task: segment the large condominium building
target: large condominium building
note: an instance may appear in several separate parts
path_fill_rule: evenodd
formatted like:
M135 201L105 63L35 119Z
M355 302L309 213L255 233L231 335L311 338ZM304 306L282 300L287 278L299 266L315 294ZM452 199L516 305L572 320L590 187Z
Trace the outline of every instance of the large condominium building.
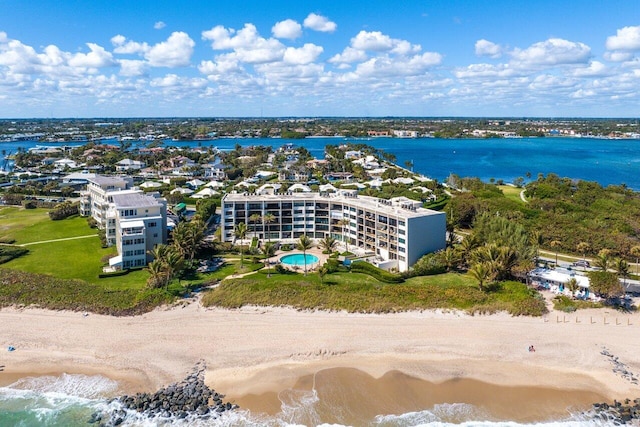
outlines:
M246 193L228 194L222 199L221 220L221 237L223 241L234 241L234 226L243 221L247 226L249 236L255 235L259 238L284 242L293 241L305 234L315 240L330 236L346 243L351 251L356 250L372 257L378 267L406 271L424 254L445 248L446 237L446 214L422 208L420 202L402 198L387 200L357 195L354 191L343 191L334 194L320 193L253 194ZM253 222L254 214L263 218L270 213L274 221L263 224L262 220Z
M87 190L83 195L80 206L80 214L86 216L91 216L98 222L98 226L105 231L108 245L116 245L119 255L110 259L110 267L117 269L123 269L147 265L153 259L149 254L156 244L167 243L167 213L166 200L161 198L158 194L150 195L145 195L143 191L132 187L133 181L127 177L115 177L97 176L89 179Z

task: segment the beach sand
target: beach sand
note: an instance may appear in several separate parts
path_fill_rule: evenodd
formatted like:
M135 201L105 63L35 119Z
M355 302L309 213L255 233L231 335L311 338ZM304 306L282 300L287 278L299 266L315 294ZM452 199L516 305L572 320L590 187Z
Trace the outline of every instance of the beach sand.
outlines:
M566 413L566 406L584 408L596 401L640 397L640 388L614 371L611 359L600 354L604 347L638 377L640 371L640 315L601 310L580 311L571 315L553 312L544 318L514 317L504 314L470 316L459 312L431 311L378 315L299 311L283 308L246 307L238 310L206 309L196 302L159 310L137 317L118 317L34 309L4 309L0 311L0 366L0 385L8 385L20 377L66 373L101 374L119 381L124 392L151 391L182 379L202 359L207 365L206 382L234 402L255 412L277 413L281 401L297 390L309 390L312 386L327 399L342 399L356 421L381 411L362 404L364 392L392 413L418 409L441 402L464 401L485 409L494 416L523 421L546 419ZM536 352L528 352L529 345L535 345ZM5 351L9 344L17 350Z

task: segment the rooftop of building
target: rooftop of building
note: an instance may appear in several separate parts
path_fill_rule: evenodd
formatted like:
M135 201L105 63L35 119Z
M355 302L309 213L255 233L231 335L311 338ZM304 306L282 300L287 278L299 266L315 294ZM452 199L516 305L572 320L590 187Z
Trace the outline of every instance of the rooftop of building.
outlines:
M248 201L276 201L280 202L289 200L294 201L306 200L336 202L342 203L346 202L353 206L361 207L365 209L372 210L394 214L409 218L430 215L441 215L444 213L420 207L420 202L401 197L388 200L374 197L364 196L360 196L354 191L344 191L337 193L319 193L315 192L309 193L301 193L293 192L269 194L241 193L228 193L223 198L223 202Z
M96 184L101 186L110 185L118 185L125 184L129 181L122 177L107 176L101 175L97 175L92 178L89 178L88 181Z
M111 195L113 201L117 208L130 207L136 207L157 206L161 205L161 201L152 196L142 194L138 192L116 192Z

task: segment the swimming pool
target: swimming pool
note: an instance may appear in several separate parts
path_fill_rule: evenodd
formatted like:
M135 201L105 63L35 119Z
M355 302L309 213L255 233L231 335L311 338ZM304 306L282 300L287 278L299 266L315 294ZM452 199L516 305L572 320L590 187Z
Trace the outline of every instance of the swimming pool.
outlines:
M305 256L306 258L306 265L308 266L315 263L319 261L319 257L309 254L305 254L300 253L294 254L286 255L280 258L280 262L287 265L292 266L304 267L305 263Z

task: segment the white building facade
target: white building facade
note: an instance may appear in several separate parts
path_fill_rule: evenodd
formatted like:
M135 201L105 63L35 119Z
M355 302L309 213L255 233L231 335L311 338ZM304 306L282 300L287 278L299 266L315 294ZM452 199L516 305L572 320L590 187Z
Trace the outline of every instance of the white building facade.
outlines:
M108 246L117 246L118 255L110 259L110 266L114 269L126 269L147 265L152 259L148 252L158 244L167 243L167 204L165 199L159 197L157 193L152 195L146 194L141 190L132 187L133 179L126 177L115 177L97 176L89 179L87 190L82 197L80 207L80 215L93 217L105 232Z
M316 240L331 236L349 246L350 251L357 251L374 259L379 267L389 270L406 271L424 254L443 249L446 244L446 217L444 213L422 208L420 202L402 198L387 200L357 195L356 191L342 191L336 194L318 193L255 194L246 193L228 194L222 199L221 220L221 240L234 241L234 226L243 221L247 226L248 234L263 239L269 239L284 242L293 242L304 234ZM251 216L255 214L264 217L268 212L275 220L269 224L250 221Z

